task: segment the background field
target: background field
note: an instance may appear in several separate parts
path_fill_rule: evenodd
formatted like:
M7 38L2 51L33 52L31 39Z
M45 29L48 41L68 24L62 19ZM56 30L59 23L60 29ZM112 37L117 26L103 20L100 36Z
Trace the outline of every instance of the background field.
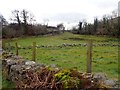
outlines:
M93 55L92 60L93 58L92 65L92 72L103 72L107 74L109 78L117 79L118 77L118 47L113 45L117 45L118 44L118 40L117 38L105 37L96 36L86 35L77 35L69 33L65 33L60 35L54 36L42 36L34 37L16 38L7 40L3 40L7 47L9 41L11 46L15 46L16 41L20 47L28 47L32 46L32 42L36 42L37 43L37 47L40 47L36 49L37 51L37 55L36 60L37 62L47 64L47 65L54 64L59 67L66 68L71 68L75 67L82 72L85 72L86 70L86 66L87 48L85 45L89 39L91 39L93 40L93 44L97 45L95 46L93 46ZM32 50L30 49L24 48L19 50L19 55L27 59L31 60L32 58ZM80 46L63 46L66 44L83 44ZM12 49L11 49L14 54L15 52L15 48L14 48ZM107 44L109 45L105 45L101 46L101 44Z

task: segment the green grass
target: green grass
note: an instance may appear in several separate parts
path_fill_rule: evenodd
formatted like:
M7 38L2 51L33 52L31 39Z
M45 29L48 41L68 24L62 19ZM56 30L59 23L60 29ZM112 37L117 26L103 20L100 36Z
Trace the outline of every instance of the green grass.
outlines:
M37 54L36 61L40 63L43 63L48 65L52 64L56 64L58 67L67 68L77 67L81 72L85 72L86 70L86 59L87 47L81 47L83 46L75 47L71 47L67 46L69 47L61 47L63 48L57 47L41 48L37 48ZM34 37L18 38L10 40L3 40L7 43L8 42L10 42L11 45L15 46L15 42L18 42L19 46L31 46L33 41L37 43L37 45L50 45L54 46L61 45L64 43L71 44L87 43L87 40L92 39L94 44L104 44L102 43L109 44L118 44L118 39L116 38L108 37L104 37L88 35L77 35L69 33L64 33L64 34L53 36L42 36ZM104 46L99 46L97 47L93 47L93 58L92 56L93 61L92 65L93 67L92 69L93 73L96 72L103 72L107 74L109 78L117 79L118 77L118 47ZM27 59L31 60L32 56L32 50L30 49L20 49L19 51L19 55L22 56ZM15 53L15 49L14 49L11 51Z
M6 79L3 75L2 80L2 87L3 89L7 88L7 89L11 88L15 88L15 84L12 82L8 80L6 80Z
M2 89L11 88L15 88L15 87L14 83L6 79L5 75L2 74L2 62L0 60L0 90ZM0 53L0 57L1 59L1 55Z
M110 44L114 43L118 43L118 39L117 38L105 37L100 37L89 35L76 35L69 33L65 33L61 35L51 36L40 36L36 37L32 36L34 37L19 38L12 39L12 40L10 39L6 41L5 39L4 41L8 42L8 41L11 42L11 44L15 44L13 43L18 42L20 45L25 46L31 45L33 41L37 42L37 45L59 45L65 43L71 44L74 43L76 44L81 43L86 43L86 40L92 39L94 42L95 43L102 43L100 42L106 43L110 43ZM77 40L74 40L75 39Z

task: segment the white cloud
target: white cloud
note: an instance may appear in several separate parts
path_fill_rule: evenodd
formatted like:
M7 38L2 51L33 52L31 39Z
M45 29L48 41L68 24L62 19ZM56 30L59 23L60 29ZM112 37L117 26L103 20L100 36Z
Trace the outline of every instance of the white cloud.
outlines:
M26 9L32 12L35 16L38 22L43 22L43 19L47 18L56 21L54 20L59 21L61 18L61 21L65 21L65 19L67 23L69 21L73 22L78 20L76 20L77 18L79 19L83 17L83 19L87 18L86 19L91 22L95 16L101 17L102 15L110 13L112 10L116 9L118 4L117 4L119 0L0 0L0 13L2 13L7 20L9 19L11 15L11 11L17 9L19 10Z

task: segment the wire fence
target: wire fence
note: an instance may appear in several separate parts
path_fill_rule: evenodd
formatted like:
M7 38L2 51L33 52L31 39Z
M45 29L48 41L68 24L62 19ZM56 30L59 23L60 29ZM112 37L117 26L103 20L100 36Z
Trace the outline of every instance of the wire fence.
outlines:
M109 51L105 50L94 50L94 48L99 47L109 47L107 46L114 47L119 47L120 45L118 44L93 44L93 43L91 40L86 43L74 44L70 44L62 43L64 44L54 46L50 45L37 45L36 41L35 43L34 41L33 44L28 46L22 46L18 43L16 41L15 45L11 45L10 43L3 44L3 49L8 51L9 52L13 52L11 51L15 50L15 54L18 55L19 55L19 50L26 50L30 49L31 51L31 57L32 55L31 59L34 61L36 61L36 54L39 54L37 53L36 53L36 49L43 48L45 49L50 48L62 48L71 47L69 48L76 47L83 47L87 48L86 52L88 53L84 56L86 56L86 65L87 69L86 72L90 73L92 69L91 70L92 66L92 55L93 57L92 53L95 52L106 53L111 52L115 52L115 53L120 51L118 50L107 50Z

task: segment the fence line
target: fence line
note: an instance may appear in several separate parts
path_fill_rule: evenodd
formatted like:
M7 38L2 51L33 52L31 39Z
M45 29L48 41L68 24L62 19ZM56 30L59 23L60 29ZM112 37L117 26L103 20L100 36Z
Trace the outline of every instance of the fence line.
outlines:
M87 56L86 65L87 69L86 70L87 73L91 73L92 71L92 51L93 43L90 39L90 42L89 40L87 44L84 45L87 46L87 53L86 58ZM35 61L36 59L36 46L37 48L36 42L33 42L33 44L31 48L32 50L32 60ZM19 55L19 49L17 41L15 44L16 55ZM11 47L10 43L9 46ZM10 50L11 50L11 49L10 48Z
M34 43L30 46L26 47L22 47L18 46L18 44L16 41L15 46L10 45L10 43L8 43L8 48L6 48L6 46L5 42L3 47L6 49L8 49L8 51L13 50L11 49L15 48L15 54L18 55L19 55L19 49L25 48L23 49L32 49L32 54L31 52L32 57L31 60L35 61L36 59L36 48L42 48L40 47L46 48L50 48L51 47L52 49L52 46L47 46L45 47L44 45L40 46L36 45L36 42L32 42ZM87 47L87 52L86 59L87 57L86 62L86 71L87 73L91 73L92 71L92 50L93 52L95 51L91 49L95 46L94 45L93 42L91 40L86 43L88 44L84 44L82 45ZM66 44L62 45L64 48L65 45ZM71 44L74 46L75 46L75 44ZM81 45L83 44L78 44ZM59 47L61 46L56 46ZM99 51L102 52L104 51ZM53 47L55 47L54 45ZM69 45L70 45L70 44L69 43ZM106 53L106 50L105 51Z

